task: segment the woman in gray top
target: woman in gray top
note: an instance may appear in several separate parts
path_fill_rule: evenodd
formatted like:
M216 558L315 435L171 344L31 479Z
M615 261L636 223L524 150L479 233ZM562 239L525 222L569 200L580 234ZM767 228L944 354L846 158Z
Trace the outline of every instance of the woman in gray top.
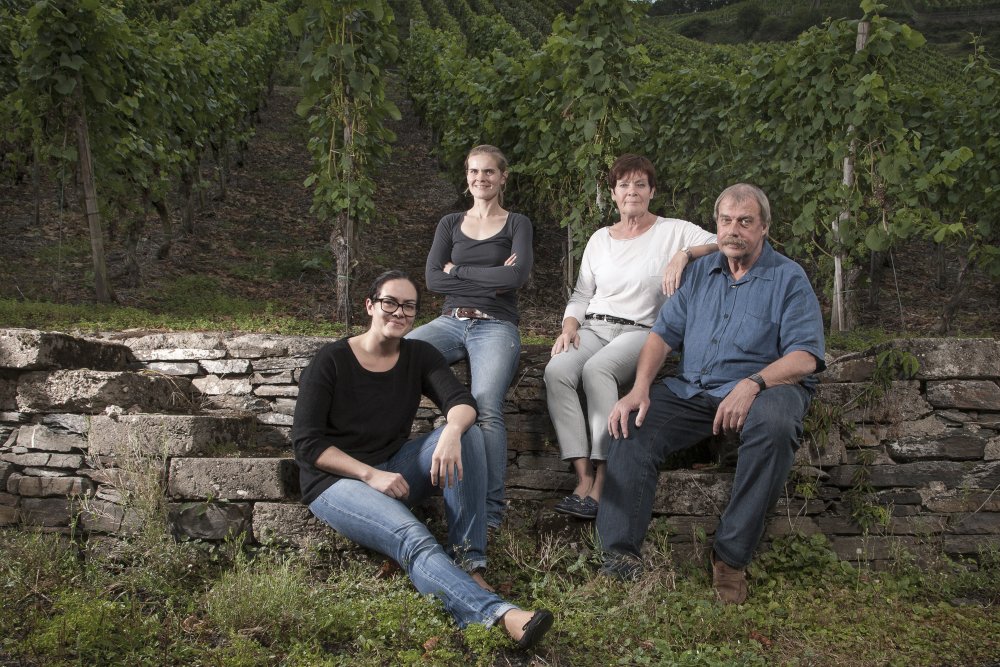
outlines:
M441 316L415 329L407 337L431 342L451 363L468 358L472 393L479 407L478 424L484 436L487 460L487 525L493 529L501 525L504 509L504 483L507 464L507 440L503 412L503 402L518 365L520 348L518 325L517 291L527 280L533 264L532 225L526 216L503 209L503 190L508 177L507 160L498 148L483 144L472 149L465 161L468 192L474 197L470 210L447 215L439 222L426 264L426 281L428 288L446 296Z

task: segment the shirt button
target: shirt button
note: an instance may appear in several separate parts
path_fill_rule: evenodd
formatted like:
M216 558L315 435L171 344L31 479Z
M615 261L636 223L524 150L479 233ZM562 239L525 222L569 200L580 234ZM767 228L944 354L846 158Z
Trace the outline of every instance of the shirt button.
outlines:
M707 374L707 368L703 368L702 370L701 368L701 374Z
M716 339L712 339L711 342L713 344L717 344L718 342L718 340Z
M729 315L728 314L724 314L723 319L728 319L729 317Z

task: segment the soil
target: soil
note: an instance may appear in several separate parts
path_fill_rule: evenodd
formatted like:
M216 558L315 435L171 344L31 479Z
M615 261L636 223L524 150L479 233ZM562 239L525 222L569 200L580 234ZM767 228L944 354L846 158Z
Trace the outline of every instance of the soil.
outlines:
M210 164L203 169L205 184L192 235L179 236L179 201L170 201L176 236L166 259L156 258L164 238L155 214L115 220L105 216L109 271L118 300L122 304L157 312L171 308L178 300L178 284L195 286L180 296L196 303L202 290L270 305L271 313L327 322L335 310L335 273L327 243L330 229L310 214L311 194L302 184L310 170L306 122L295 115L296 89L276 87L261 113L256 133L241 163L232 165L225 199L221 197L217 170ZM363 320L363 296L372 278L387 268L402 268L422 282L424 261L437 221L446 213L468 206L456 186L462 177L443 173L431 151L430 132L414 117L407 100L395 96L404 117L391 125L397 136L391 160L378 177L378 212L374 223L362 228L360 254L353 269L354 322ZM89 240L72 177L66 179L63 199L55 176L41 179L37 225L30 174L23 174L20 182L0 181L0 227L4 238L0 260L0 298L84 305L94 302ZM861 306L858 323L913 335L934 334L945 303L953 292L959 257L951 250L943 257L948 282L937 285L937 263L928 244L915 243L900 249L885 272L879 307ZM551 338L557 332L567 294L563 284L563 232L555 221L535 219L535 266L530 283L520 291L523 334ZM979 275L953 322L951 333L993 336L1000 327L1000 300L989 282ZM137 284L129 287L122 241L126 227L142 219L138 255L141 277ZM425 293L422 313L427 317L437 312L441 297ZM177 282L195 276L208 280L192 283Z

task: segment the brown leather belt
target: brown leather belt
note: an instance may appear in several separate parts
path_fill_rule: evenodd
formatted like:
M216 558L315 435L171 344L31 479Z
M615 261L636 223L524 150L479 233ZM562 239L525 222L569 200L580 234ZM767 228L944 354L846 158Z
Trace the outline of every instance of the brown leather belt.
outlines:
M483 319L492 320L496 318L478 309L465 307L454 308L450 316L460 319Z

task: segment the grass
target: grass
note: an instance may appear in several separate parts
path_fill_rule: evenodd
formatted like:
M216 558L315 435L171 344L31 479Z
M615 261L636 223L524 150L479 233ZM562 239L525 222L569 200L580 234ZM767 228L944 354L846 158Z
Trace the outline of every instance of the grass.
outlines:
M54 534L0 531L0 580L5 610L0 616L0 664L428 665L526 664L498 628L475 626L459 631L438 603L415 593L405 576L374 577L381 560L357 549L345 552L297 551L139 539L103 553ZM758 558L752 570L752 598L740 607L721 606L714 600L705 568L672 566L667 542L654 540L648 575L635 584L621 584L596 576L587 547L506 528L491 544L491 580L523 607L547 606L557 614L556 625L539 650L543 665L834 665L991 664L1000 653L1000 559L989 553L972 569L943 560L926 570L917 569L903 554L889 571L858 570L836 560L822 537L784 538Z

